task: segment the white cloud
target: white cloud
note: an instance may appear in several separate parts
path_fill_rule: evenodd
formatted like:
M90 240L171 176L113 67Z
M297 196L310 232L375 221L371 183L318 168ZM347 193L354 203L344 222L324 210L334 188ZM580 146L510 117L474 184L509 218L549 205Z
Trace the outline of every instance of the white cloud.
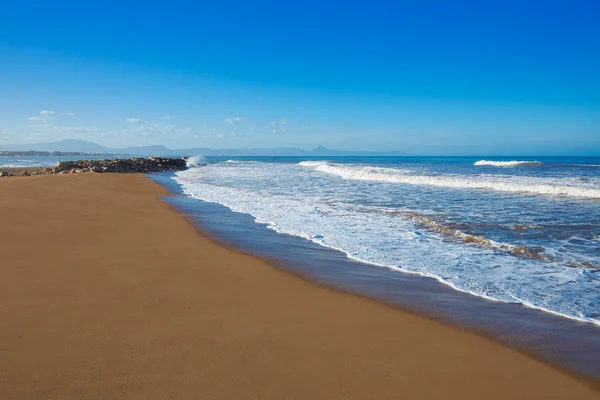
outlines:
M270 121L270 124L274 126L282 125L286 125L287 124L287 120L283 118L280 118L282 119Z
M219 139L224 137L225 136L221 133L220 133L218 134L217 135L217 136Z
M34 116L27 118L32 121L37 121L42 123L46 123L55 115L54 111L50 111L44 110L45 111L40 111L39 115Z
M233 125L237 125L243 121L244 119L240 117L236 117L234 118L228 118L224 120L227 123Z
M250 126L249 129L251 132L258 132L260 131L253 126Z
M18 142L31 141L52 141L64 139L68 139L97 140L104 137L104 133L99 128L91 127L65 126L59 126L55 125L51 122L46 122L45 118L40 118L37 124L26 126L20 133L18 137Z
M72 112L68 112L64 114L67 116L76 116L76 114Z
M126 122L133 123L143 123L144 121L138 118L128 118L127 117Z
M40 131L58 133L79 133L83 132L88 133L94 133L102 131L98 128L80 127L60 126L48 124L43 124L32 125L27 128L33 131Z
M233 137L237 137L240 135L236 132L234 131L229 134Z
M190 127L183 127L174 125L156 124L150 124L140 120L141 121L133 121L140 124L133 127L133 128L117 130L109 132L111 135L117 137L120 135L128 136L132 138L138 137L151 138L155 140L171 139L175 139L189 135L193 135L195 131Z
M163 118L167 120L171 119L170 115L164 115Z

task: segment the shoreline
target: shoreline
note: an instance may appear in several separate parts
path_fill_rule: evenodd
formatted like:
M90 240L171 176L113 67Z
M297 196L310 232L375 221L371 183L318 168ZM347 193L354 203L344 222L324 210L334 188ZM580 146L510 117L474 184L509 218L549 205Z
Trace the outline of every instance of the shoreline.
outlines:
M350 294L433 320L455 328L476 334L541 361L571 375L600 384L600 364L594 355L600 347L600 338L597 325L540 310L520 303L509 303L474 295L442 283L436 278L380 266L354 259L343 252L294 235L281 234L262 223L257 223L253 215L233 211L224 205L204 201L185 195L179 184L172 180L173 173L147 175L154 181L168 189L170 195L165 198L177 211L189 217L196 227L219 243L239 251L259 257L275 267L309 282L340 292Z
M323 289L379 305L402 313L406 313L417 318L426 320L464 333L470 335L474 335L482 339L501 346L511 351L514 351L530 359L543 364L561 373L580 381L600 394L600 379L596 379L580 375L568 369L554 363L545 361L540 357L529 351L523 348L510 347L490 334L465 327L463 327L456 323L447 322L435 317L420 313L409 308L405 308L396 303L386 302L382 300L345 289L342 287L329 285L318 281L291 269L283 265L279 265L273 261L258 255L246 252L235 247L227 244L212 236L211 233L197 226L197 222L190 217L183 214L191 225L216 246L228 251L233 251L242 255L253 257L277 271L284 273L309 284L314 285ZM337 251L337 250L327 248L327 251ZM181 214L181 211L176 208L175 211ZM532 307L531 310L541 311ZM462 294L470 295L469 293L461 292ZM586 323L581 321L574 321L578 323ZM564 318L558 314L554 316ZM361 263L363 262L354 260L356 262Z
M4 250L1 313L0 350L7 354L0 366L0 390L12 398L33 398L58 396L152 398L202 396L220 398L302 398L396 398L401 395L416 398L505 398L511 395L530 398L600 398L598 382L575 377L496 342L428 318L309 282L258 258L243 253L199 232L195 224L160 198L168 194L167 189L142 175L89 174L26 177L0 181L1 242Z

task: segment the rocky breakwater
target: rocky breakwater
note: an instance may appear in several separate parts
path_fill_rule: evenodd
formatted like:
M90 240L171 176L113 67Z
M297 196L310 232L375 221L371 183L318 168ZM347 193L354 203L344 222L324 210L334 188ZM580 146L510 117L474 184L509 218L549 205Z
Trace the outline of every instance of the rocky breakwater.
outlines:
M148 158L108 159L98 160L61 161L57 163L56 167L52 168L52 173L78 173L85 172L108 173L144 173L183 170L186 169L186 158L172 158L150 157Z
M139 158L118 159L89 160L67 161L59 161L55 167L50 167L6 168L0 169L0 177L9 176L23 176L45 174L63 174L86 173L90 172L95 173L147 173L182 170L186 169L186 158L167 158L159 157Z

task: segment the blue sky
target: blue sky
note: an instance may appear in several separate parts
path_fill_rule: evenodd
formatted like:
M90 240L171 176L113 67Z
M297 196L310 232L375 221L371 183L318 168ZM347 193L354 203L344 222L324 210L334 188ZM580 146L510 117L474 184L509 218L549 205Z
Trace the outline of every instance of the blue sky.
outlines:
M249 147L314 147L318 145L347 150L403 150L410 154L543 155L600 155L600 1L362 1L348 2L318 1L286 2L278 1L160 2L122 1L84 2L4 1L0 18L0 144L79 139L111 146L163 144L173 148L190 147L234 148Z

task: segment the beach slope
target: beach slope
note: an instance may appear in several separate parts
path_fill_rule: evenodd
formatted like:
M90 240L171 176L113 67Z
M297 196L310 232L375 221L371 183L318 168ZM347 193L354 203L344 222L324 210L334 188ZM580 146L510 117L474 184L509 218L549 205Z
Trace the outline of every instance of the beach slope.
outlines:
M314 285L277 269L256 258L219 245L197 231L191 223L159 199L168 192L142 175L87 174L42 176L0 179L0 399L13 399L377 399L568 399L599 399L600 395L583 381L484 338L409 313Z

